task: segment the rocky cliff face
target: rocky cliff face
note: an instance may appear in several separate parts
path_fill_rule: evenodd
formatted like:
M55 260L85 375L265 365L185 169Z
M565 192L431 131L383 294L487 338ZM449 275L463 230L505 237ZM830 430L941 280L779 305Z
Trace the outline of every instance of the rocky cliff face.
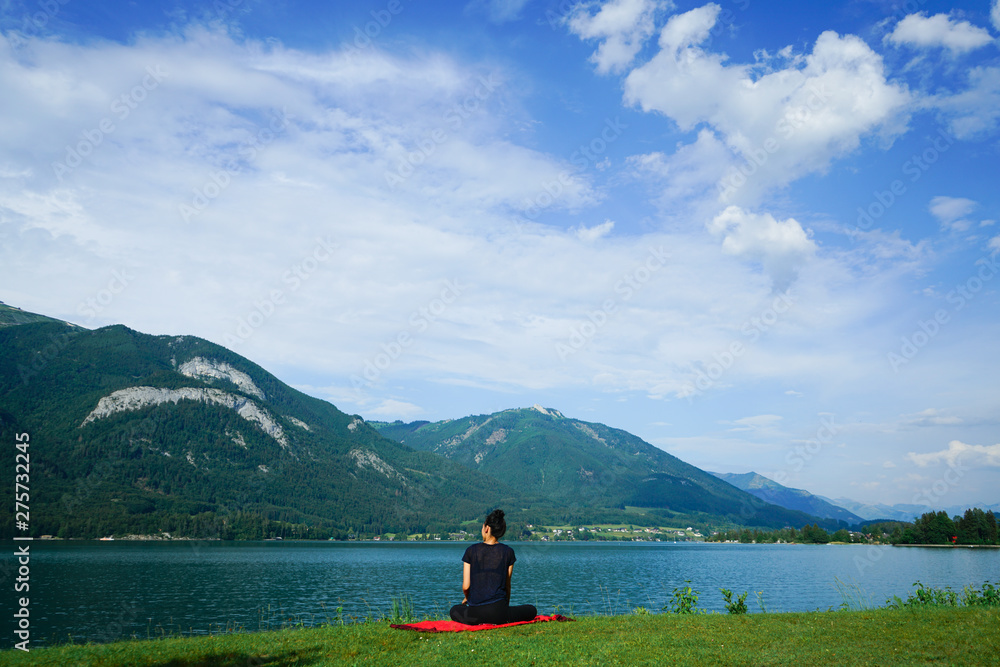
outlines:
M289 442L281 425L277 423L270 413L248 398L211 388L190 388L168 389L140 386L116 391L100 399L97 406L88 415L81 424L81 428L94 421L119 412L132 411L165 403L176 403L183 400L199 401L219 405L233 410L241 417L255 424L268 435L275 439L282 448L289 448Z
M209 360L199 356L184 363L177 369L183 375L194 378L203 379L221 379L232 383L245 393L252 395L262 400L266 398L263 392L257 386L249 375L224 362Z

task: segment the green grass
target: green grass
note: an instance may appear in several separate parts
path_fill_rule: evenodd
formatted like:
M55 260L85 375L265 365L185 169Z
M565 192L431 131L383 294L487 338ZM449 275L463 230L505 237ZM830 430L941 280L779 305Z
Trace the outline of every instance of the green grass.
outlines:
M103 645L69 645L23 652L0 652L0 665L77 665L146 667L340 665L452 665L498 659L510 665L720 665L923 665L997 665L1000 654L1000 609L932 606L915 608L777 614L723 615L638 614L608 617L585 617L571 623L545 623L472 633L430 634L393 630L384 622L257 633L120 642Z

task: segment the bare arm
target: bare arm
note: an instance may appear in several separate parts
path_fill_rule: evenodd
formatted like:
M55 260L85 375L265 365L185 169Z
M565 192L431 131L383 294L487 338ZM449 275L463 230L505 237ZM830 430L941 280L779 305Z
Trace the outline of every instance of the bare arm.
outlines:
M463 565L463 582L462 586L463 592L463 604L467 603L469 590L471 586L471 564L466 562ZM509 588L509 576L508 578L508 590Z
M506 581L506 598L508 605L510 601L511 591L511 582L513 565L508 566Z

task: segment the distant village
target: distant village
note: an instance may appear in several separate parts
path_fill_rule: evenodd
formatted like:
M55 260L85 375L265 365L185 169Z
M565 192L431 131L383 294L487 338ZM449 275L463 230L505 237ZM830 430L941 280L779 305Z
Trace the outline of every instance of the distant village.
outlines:
M705 535L691 527L681 528L655 527L636 527L628 525L560 526L540 526L528 524L518 537L511 534L506 535L505 541L629 541L652 542L676 542L705 541ZM352 535L349 539L367 539L375 541L472 541L480 539L480 533L462 530L457 532L427 533L421 534L385 534L371 537Z

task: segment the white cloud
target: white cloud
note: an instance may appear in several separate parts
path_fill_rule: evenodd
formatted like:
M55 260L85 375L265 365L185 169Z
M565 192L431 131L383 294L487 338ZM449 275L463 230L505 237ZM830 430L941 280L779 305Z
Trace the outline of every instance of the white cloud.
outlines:
M784 291L796 277L798 268L816 251L816 245L795 219L789 218L783 221L776 220L770 213L756 214L731 205L716 216L706 227L714 235L722 238L722 249L728 254L759 261L773 281L774 288L778 291Z
M590 59L596 66L597 71L602 74L621 71L631 63L647 39L653 34L655 12L672 8L674 4L669 0L611 0L600 6L596 14L591 14L591 4L579 4L566 20L571 32L586 40L602 40L597 50Z
M661 32L659 44L662 49L677 52L681 49L696 45L706 40L715 24L721 9L716 3L710 3L702 7L691 10L685 13L672 16Z
M568 231L531 222L512 213L555 181L564 189L556 206L581 207L597 199L587 181L573 177L563 161L513 143L507 115L518 108L517 90L498 71L493 92L480 88L494 73L431 51L403 59L380 51L307 53L192 26L179 34L122 45L99 41L76 44L29 38L24 59L1 55L0 88L21 92L0 108L0 141L7 177L0 180L0 258L9 302L94 327L119 322L149 333L190 333L224 344L279 374L310 369L297 383L369 412L400 379L497 389L589 386L603 392L639 391L671 396L684 384L691 364L729 343L730 327L760 312L769 287L753 270L720 256L717 243L698 230L615 235L610 221ZM109 112L111 102L142 80L146 66L161 64L169 76L125 119L59 185L50 166ZM598 333L564 362L554 350L609 300L615 311ZM383 366L370 386L340 393L403 334L412 342ZM79 309L123 269L132 277L127 287L90 315ZM255 141L280 101L291 121L264 144ZM425 317L449 279L461 285L461 296L432 318ZM178 210L208 184L211 195L201 211L185 223ZM449 112L469 98L478 100L476 112L449 122ZM413 171L393 189L384 177L408 160ZM211 179L233 158L242 158L224 188ZM650 249L663 247L672 257L667 263L652 262ZM312 260L318 237L336 247ZM422 153L420 146L438 130L444 138ZM233 341L248 320L258 323ZM254 146L252 160L239 153ZM761 372L748 360L745 372Z
M942 228L958 231L966 231L973 223L964 218L977 207L977 202L964 198L956 198L944 196L936 196L930 201L929 210L941 223Z
M424 412L423 408L411 403L390 398L384 400L376 406L366 411L366 414L385 419L395 419L408 420L420 415Z
M991 21L994 27L998 31L1000 31L1000 0L993 0L991 11Z
M908 15L898 23L892 33L886 36L885 40L896 45L908 45L921 48L943 47L949 49L953 55L964 53L991 43L993 39L988 31L973 25L967 21L953 20L945 14L938 14L928 17L920 13Z
M774 433L774 427L783 419L780 415L764 414L738 419L733 421L734 427L729 431L748 431Z
M988 245L991 251L995 253L1000 252L1000 235L998 235L989 240Z
M614 227L615 223L611 219L589 228L582 226L574 230L577 237L581 240L590 243L608 235Z
M945 462L950 466L954 467L958 465L967 466L979 466L1000 467L1000 443L991 446L977 445L970 445L957 440L951 440L947 448L942 451L919 454L912 452L906 453L906 458L922 468L934 463Z
M939 410L933 408L929 408L915 414L905 415L901 416L901 425L922 427L931 426L953 426L963 423L961 417L942 415Z
M625 101L646 111L662 113L674 120L683 131L709 125L733 155L730 174L717 174L727 186L721 189L727 203L754 204L753 196L776 186L782 186L809 173L826 170L832 160L858 149L863 136L878 133L886 142L905 130L905 112L911 97L903 85L887 82L881 57L856 36L825 32L818 37L811 53L798 57L788 48L753 65L728 63L725 56L701 48L719 18L720 7L713 3L670 18L659 35L660 51L648 62L630 71L625 81ZM707 140L700 135L699 142L707 146ZM753 187L743 187L747 179Z
M680 146L673 154L668 155L659 151L630 157L628 163L640 175L654 180L661 189L665 209L675 209L679 201L708 204L711 208L709 215L717 210L717 189L720 179L733 164L733 154L711 129L703 128L698 132L698 138L692 143Z
M931 105L940 110L948 122L949 129L958 139L968 139L994 134L1000 121L1000 67L973 67L968 72L968 85L966 89L957 93L940 95L930 100Z
M750 320L770 304L769 285L754 270L719 255L718 244L701 229L614 235L610 221L569 231L537 224L510 214L554 181L563 188L558 205L579 208L598 199L586 180L566 176L568 164L509 141L510 127L492 103L517 110L516 91L498 71L493 92L481 88L494 72L432 52L403 59L380 51L306 53L191 26L180 34L123 45L101 42L71 44L31 38L24 48L32 58L2 60L0 89L22 91L0 108L0 125L18 130L0 134L0 149L9 178L0 179L0 234L8 235L0 249L8 302L92 326L120 322L149 333L188 333L221 342L286 378L285 369L311 369L298 383L368 412L398 379L503 390L587 386L600 391L672 396L687 382L693 364L730 345L733 324ZM50 164L107 114L112 101L142 80L146 65L162 64L168 76L91 154L58 185ZM264 128L278 100L291 118L286 127L244 159L221 192L211 178ZM740 360L743 375L803 374L829 358L777 363L778 351L763 348L759 357ZM554 350L610 299L615 309L605 325L565 362ZM352 392L349 382L403 335L413 341L367 386ZM82 316L78 305L104 290L116 269L135 278L94 316ZM854 322L854 291L818 298L843 327ZM216 189L204 209L187 223L177 209L208 184ZM449 279L463 286L460 297L431 319L424 316ZM768 258L776 253L746 247L753 224L725 231L747 256ZM448 113L481 90L477 111L450 123ZM383 176L414 156L409 177L392 189ZM310 259L318 237L329 238L336 249L319 264ZM650 247L669 251L670 260L650 273ZM252 315L258 323L244 340L228 341ZM439 129L445 137L424 154L419 147ZM304 278L295 273L313 261ZM48 83L62 75L65 87ZM810 314L805 307L788 319Z

